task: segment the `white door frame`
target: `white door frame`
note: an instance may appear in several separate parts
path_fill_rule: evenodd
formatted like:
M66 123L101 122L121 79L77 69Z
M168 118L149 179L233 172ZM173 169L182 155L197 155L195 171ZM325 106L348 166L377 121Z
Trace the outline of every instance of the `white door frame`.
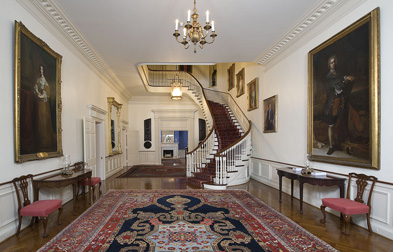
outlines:
M152 111L154 114L154 122L155 143L155 162L157 165L161 164L161 130L171 130L188 131L188 143L189 149L193 149L195 146L194 136L195 134L195 113L198 111L194 109L176 110L178 109L153 109Z
M87 107L89 111L89 118L95 121L96 135L96 158L97 156L96 165L96 173L102 180L106 180L105 157L106 144L105 131L105 120L107 112L107 111L104 110L94 105L90 104Z

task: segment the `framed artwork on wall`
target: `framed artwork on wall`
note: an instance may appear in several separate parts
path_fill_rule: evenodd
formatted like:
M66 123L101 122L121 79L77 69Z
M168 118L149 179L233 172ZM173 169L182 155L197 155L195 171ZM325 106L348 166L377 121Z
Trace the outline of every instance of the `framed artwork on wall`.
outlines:
M210 65L209 68L209 87L213 87L217 86L217 65Z
M236 75L236 87L237 93L236 97L238 97L244 94L245 82L245 68L242 68Z
M308 128L308 153L312 161L331 163L373 169L379 169L380 165L380 59L379 8L377 8L328 40L309 52L309 95Z
M228 91L230 91L233 87L234 89L235 82L234 84L235 80L235 63L234 63L228 68L227 73L228 71Z
M248 111L250 111L258 108L258 78L255 78L247 84L247 88L248 104Z
M277 132L277 95L271 97L264 100L263 103L263 113L264 121L263 132L266 133Z
M15 21L15 54L14 113L14 123L15 161L19 163L34 160L48 158L63 156L62 149L61 104L61 68L62 56L53 51L47 44L33 34L20 22Z

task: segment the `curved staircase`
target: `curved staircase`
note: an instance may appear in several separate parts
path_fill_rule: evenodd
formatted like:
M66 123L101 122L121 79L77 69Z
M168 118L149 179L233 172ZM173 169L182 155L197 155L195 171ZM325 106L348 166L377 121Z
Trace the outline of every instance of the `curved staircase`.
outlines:
M248 169L252 150L251 141L251 123L237 104L231 95L227 93L204 88L192 74L183 71L173 70L154 70L145 65L138 67L142 79L146 87L149 92L170 92L170 81L174 74L178 74L183 84L182 92L186 94L201 107L209 132L205 140L192 150L186 153L186 167L187 181L192 185L200 188L211 189L224 189L228 186L238 185L248 182L250 178L250 174Z
M215 125L215 129L217 140L218 152L223 150L241 138L241 133L235 123L232 119L233 117L227 107L221 104L212 101L208 101L212 114ZM187 177L187 182L193 185L199 187L203 189L205 184L210 185L214 185L214 179L216 175L216 162L213 155L206 164L205 167L200 168L198 172L194 172L192 177Z

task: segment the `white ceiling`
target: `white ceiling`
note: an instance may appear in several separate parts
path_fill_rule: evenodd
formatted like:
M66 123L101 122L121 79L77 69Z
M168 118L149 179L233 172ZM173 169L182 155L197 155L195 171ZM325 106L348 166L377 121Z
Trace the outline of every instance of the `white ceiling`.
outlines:
M169 64L186 63L194 64L234 62L260 62L267 55L271 54L280 42L285 40L289 34L296 34L296 29L303 24L308 24L307 20L317 19L324 7L335 4L336 0L261 0L197 0L196 6L199 14L199 22L204 26L206 9L210 11L210 19L215 21L215 26L217 35L215 43L209 45L205 45L204 49L197 48L197 53L193 53L193 46L186 50L174 39L175 19L185 21L187 17L187 11L193 8L193 0L35 0L62 28L71 27L74 32L79 35L78 39L73 38L79 46L87 45L88 49L83 49L87 55L93 54L94 61L98 61L99 68L103 69L117 85L128 90L131 95L146 95L142 82L137 71L137 65L147 63L156 64L165 63ZM67 30L68 36L73 37L71 33Z

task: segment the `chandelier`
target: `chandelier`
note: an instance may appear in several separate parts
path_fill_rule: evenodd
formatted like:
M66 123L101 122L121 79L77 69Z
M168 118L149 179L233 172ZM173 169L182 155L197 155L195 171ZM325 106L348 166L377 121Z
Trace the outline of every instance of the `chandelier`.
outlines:
M172 90L171 95L171 99L176 100L182 99L182 93L181 89L182 83L179 78L178 74L176 73L172 82L171 85Z
M199 16L197 13L196 4L196 0L194 0L194 8L191 16L191 10L188 10L187 22L184 26L183 31L183 39L179 40L180 33L179 32L179 21L180 20L176 19L175 33L172 35L176 37L176 41L184 45L184 49L188 49L192 42L194 45L194 53L196 53L196 46L199 42L199 46L202 50L205 44L211 44L214 42L216 35L214 25L214 21L212 21L210 26L209 19L209 11L206 12L206 25L203 27L197 20ZM212 39L210 43L206 39L209 33L210 28L211 32L210 36ZM183 22L180 22L180 26L183 26ZM191 20L192 17L192 22Z

